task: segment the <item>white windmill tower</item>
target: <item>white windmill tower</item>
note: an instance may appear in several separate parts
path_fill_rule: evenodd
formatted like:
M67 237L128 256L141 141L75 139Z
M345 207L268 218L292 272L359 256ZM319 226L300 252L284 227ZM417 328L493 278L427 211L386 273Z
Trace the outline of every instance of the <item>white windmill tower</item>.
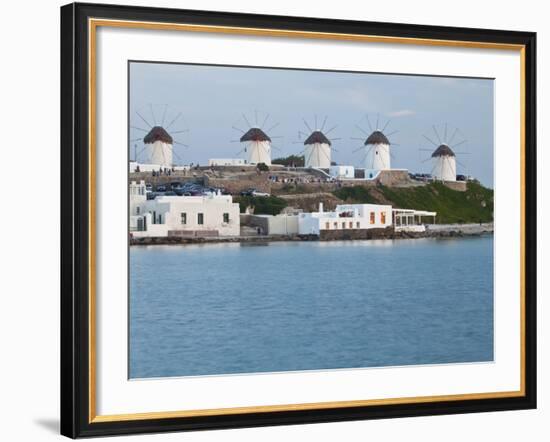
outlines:
M150 128L146 129L136 126L129 126L133 130L146 132L146 136L130 140L132 142L137 141L141 141L145 144L143 148L138 154L137 147L134 156L134 161L138 161L138 157L142 157L142 162L164 168L171 168L174 164L174 156L179 157L174 150L174 143L188 148L189 146L174 139L172 135L188 132L187 129L173 131L169 134L168 129L182 116L181 112L176 115L166 127L164 125L168 109L168 105L163 105L162 119L158 124L153 106L150 103L149 107L152 118L152 123L145 119L139 111L136 111L136 115Z
M398 132L394 131L386 135L384 132L391 120L387 121L383 128L379 129L379 114L377 117L376 125L373 127L370 122L368 115L365 115L370 131L370 134L359 125L355 126L368 138L351 138L363 141L363 145L354 151L364 150L365 154L363 162L365 169L365 176L372 176L379 171L391 169L391 158L390 145L398 145L389 141L388 137Z
M457 173L457 162L456 153L453 149L467 141L465 139L458 143L452 144L459 130L456 127L452 136L447 140L448 128L446 123L444 127L443 137L441 137L435 126L432 126L434 132L438 140L438 143L436 143L426 135L423 135L426 140L433 144L436 148L428 159L433 161L433 165L431 174L435 180L444 181L456 181ZM462 152L459 154L467 154Z
M272 138L280 138L278 137L270 137L263 129L269 118L269 114L266 114L261 125L258 124L258 111L255 111L255 124L252 126L244 113L242 116L249 129L245 131L235 126L232 127L243 134L238 141L245 145L239 154L242 152L247 152L247 162L253 165L263 163L267 165L271 165L271 160L272 150L275 146L272 145ZM266 131L269 132L279 124L276 124Z
M262 129L255 127L251 127L246 133L241 136L240 141L242 143L247 143L246 150L248 153L248 164L254 164L264 163L267 165L271 165L271 139Z
M391 169L390 146L390 142L386 136L382 131L374 130L367 138L364 143L367 150L365 161L365 169L380 170Z
M447 144L440 144L431 156L435 163L432 174L435 179L443 181L456 181L456 156L452 149Z
M173 163L173 139L167 131L161 126L154 126L143 139L146 151L146 155L149 159L149 163L161 166L162 167L172 167Z
M334 126L324 133L323 131L328 117L325 117L323 123L319 129L317 125L317 116L315 116L315 122L313 130L304 118L303 120L305 125L309 131L309 135L306 134L300 131L299 136L308 136L303 143L305 147L303 152L304 156L304 166L307 168L311 168L330 169L331 164L332 141L339 139L340 138L334 138L330 139L326 136L337 126Z

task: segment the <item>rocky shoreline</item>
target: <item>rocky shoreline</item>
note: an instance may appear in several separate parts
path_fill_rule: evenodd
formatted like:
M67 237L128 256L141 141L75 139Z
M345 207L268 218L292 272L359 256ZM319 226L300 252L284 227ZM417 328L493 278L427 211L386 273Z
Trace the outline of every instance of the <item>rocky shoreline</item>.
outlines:
M227 237L154 237L130 238L129 244L133 246L166 245L202 244L221 243L240 243L252 245L263 244L274 242L319 241L362 240L381 239L405 239L428 238L454 238L487 235L493 234L493 223L484 224L467 224L429 225L425 232L418 232L396 231L392 228L384 229L373 229L369 231L346 231L337 236L297 235L270 235Z

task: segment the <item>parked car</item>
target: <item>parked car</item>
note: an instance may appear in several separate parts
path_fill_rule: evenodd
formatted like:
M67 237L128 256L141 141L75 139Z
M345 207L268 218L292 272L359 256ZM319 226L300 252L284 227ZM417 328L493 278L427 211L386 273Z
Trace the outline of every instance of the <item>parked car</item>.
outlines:
M252 188L241 191L240 194L242 196L252 196L252 195L255 190L255 189Z
M466 181L467 179L467 177L465 175L461 174L457 174L456 176L456 180L459 181Z
M145 187L146 189L146 193L149 193L153 191L153 186L151 184L147 183L146 183Z
M270 195L269 193L257 191L258 190L253 190L251 196L256 197L269 197Z
M166 190L167 190L165 185L157 185L156 188L156 192L158 193L162 192L166 192Z

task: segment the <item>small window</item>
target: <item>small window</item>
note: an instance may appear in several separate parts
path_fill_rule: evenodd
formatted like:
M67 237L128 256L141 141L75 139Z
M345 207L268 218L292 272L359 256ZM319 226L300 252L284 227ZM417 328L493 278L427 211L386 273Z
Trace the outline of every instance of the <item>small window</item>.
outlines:
M359 229L360 227L360 222L356 222L356 228Z
M350 221L349 224L349 228L352 229L353 227L353 222Z
M333 224L335 229L339 228L338 227L338 223L337 222L333 222L335 223Z
M140 213L140 208L138 205L136 208L136 214L139 215Z
M187 213L183 212L182 211L180 221L182 225L186 225L187 223Z
M381 212L381 216L380 219L381 217L381 222L382 224L386 224L386 214L385 212Z
M197 219L197 223L200 225L203 225L204 223L204 214L202 213L198 213Z
M370 224L375 224L375 212L370 212Z
M327 222L325 224L325 229L328 230L330 229L330 224L331 223Z
M342 228L345 229L346 227L346 223L344 222L342 222Z
M230 219L229 218L229 213L223 213L223 222L225 223L229 223Z

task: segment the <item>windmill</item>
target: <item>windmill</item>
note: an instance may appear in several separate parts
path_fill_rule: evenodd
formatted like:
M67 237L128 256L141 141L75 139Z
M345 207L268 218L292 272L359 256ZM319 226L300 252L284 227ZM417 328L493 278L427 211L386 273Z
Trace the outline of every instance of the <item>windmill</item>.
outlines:
M330 168L331 162L331 154L332 150L336 150L332 146L332 142L340 138L328 138L327 135L338 126L334 126L323 133L328 118L326 115L320 127L318 125L318 120L316 114L314 117L314 128L313 130L306 120L307 119L303 119L304 124L309 132L307 133L300 131L298 132L299 138L305 137L306 139L303 143L305 148L302 152L304 155L304 166L307 168L315 168L326 169Z
M138 144L134 144L134 161L155 165L165 168L171 168L174 164L173 156L175 156L182 162L182 157L175 152L174 145L179 145L185 147L189 146L177 140L173 136L179 134L187 133L189 130L182 127L181 122L182 111L173 116L175 112L170 111L167 104L157 105L149 104L146 112L142 109L136 110L134 119L138 122L131 122L130 129L132 135L137 137L129 140L132 142L143 142L143 147L138 151ZM169 130L176 122L181 126L175 130ZM160 122L156 117L162 115ZM165 121L169 121L166 126Z
M461 142L453 143L456 137L460 132L458 128L455 128L451 137L448 137L448 126L445 122L443 132L440 134L435 125L431 126L438 141L438 144L425 134L422 136L437 148L433 151L430 149L419 149L422 151L427 151L432 152L430 157L424 161L433 160L433 166L430 174L437 180L446 181L456 181L456 164L466 167L456 159L456 154L468 154L465 152L456 152L452 150L468 141L464 138Z
M282 138L280 137L271 137L267 134L273 129L278 126L278 123L273 125L268 129L264 129L271 115L267 114L263 115L263 120L261 124L258 123L259 113L256 109L254 112L254 124L252 125L246 115L242 113L242 118L249 130L244 130L233 124L233 129L238 130L242 134L239 139L232 142L238 142L245 146L242 149L237 155L245 151L248 155L247 160L249 164L258 164L263 163L267 165L271 165L271 158L272 148L276 148L272 143L272 138Z
M387 134L383 133L392 120L388 120L382 128L379 128L380 116L378 113L376 120L376 125L372 125L368 115L364 117L369 127L370 133L365 130L359 123L355 127L367 137L358 138L352 137L352 139L364 141L361 146L353 151L354 153L363 150L365 153L363 161L366 171L376 172L382 170L391 169L391 158L390 145L398 145L389 141L388 137L398 132L397 130Z

